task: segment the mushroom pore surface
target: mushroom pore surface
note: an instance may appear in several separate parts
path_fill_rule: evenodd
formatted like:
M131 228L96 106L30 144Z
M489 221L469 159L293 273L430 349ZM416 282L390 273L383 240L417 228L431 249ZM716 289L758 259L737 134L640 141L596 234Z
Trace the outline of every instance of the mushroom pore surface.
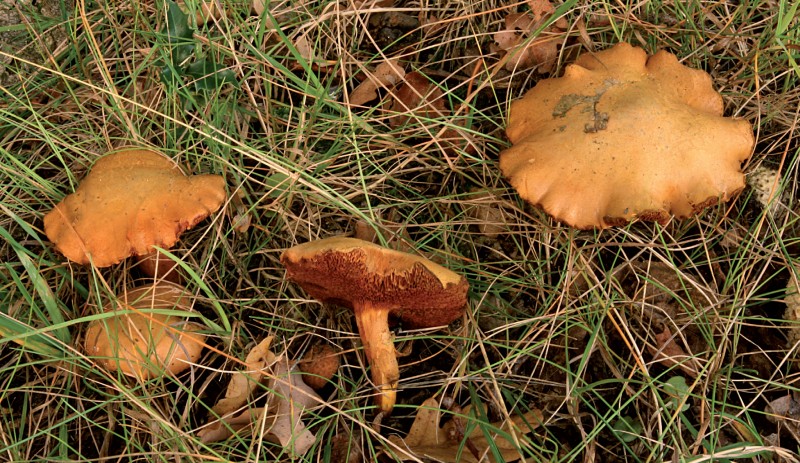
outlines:
M318 300L356 309L368 302L371 306L390 309L392 314L399 317L411 327L428 327L448 324L463 314L468 286L465 279L452 271L419 257L381 247L359 239L338 237L306 243L287 250L281 258L290 279L298 283L311 295Z

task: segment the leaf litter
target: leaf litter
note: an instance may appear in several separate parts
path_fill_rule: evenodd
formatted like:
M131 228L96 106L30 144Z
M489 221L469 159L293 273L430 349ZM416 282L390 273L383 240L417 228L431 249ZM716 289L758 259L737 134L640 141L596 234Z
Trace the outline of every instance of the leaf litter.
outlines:
M278 357L269 349L274 337L266 338L249 352L245 360L246 368L233 374L224 397L211 409L219 418L212 421L197 432L202 442L213 442L227 439L233 435L254 434L261 432L267 440L277 443L290 450L293 456L302 456L315 444L316 436L305 425L302 420L305 410L323 403L322 398L303 381L302 374L294 368L290 367L287 359ZM269 392L267 403L264 407L251 407L250 401L253 392L260 388L262 381Z
M424 457L447 463L477 463L483 461L497 462L495 450L504 461L515 461L523 457L525 435L541 425L543 417L539 410L531 410L523 415L516 415L507 420L486 426L479 421L472 405L462 408L453 405L449 411L441 408L442 401L433 396L423 402L417 410L415 419L408 434L402 438L396 435L389 436L389 441L394 445L389 452L394 453L403 461L409 461Z

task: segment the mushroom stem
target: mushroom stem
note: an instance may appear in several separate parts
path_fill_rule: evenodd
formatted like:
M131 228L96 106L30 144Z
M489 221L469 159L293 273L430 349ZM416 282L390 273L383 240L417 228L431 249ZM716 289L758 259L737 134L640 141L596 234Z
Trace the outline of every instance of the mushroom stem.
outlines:
M388 320L390 309L375 306L367 301L354 307L355 315L359 332L371 370L371 378L379 393L375 398L376 404L380 411L386 414L391 413L395 403L399 377L399 369L392 335L389 329Z

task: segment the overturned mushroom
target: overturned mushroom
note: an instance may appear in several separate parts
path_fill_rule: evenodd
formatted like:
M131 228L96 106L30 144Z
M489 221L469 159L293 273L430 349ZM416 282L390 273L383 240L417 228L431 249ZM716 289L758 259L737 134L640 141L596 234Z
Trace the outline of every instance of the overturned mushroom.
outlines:
M92 263L98 267L107 267L133 255L142 256L154 252L154 247L169 248L175 244L182 232L192 227L218 209L224 201L226 196L223 177L216 175L186 176L174 162L154 151L136 148L128 148L105 156L99 159L74 193L69 195L44 217L44 229L48 237L62 254L72 261L82 264Z
M371 372L372 381L379 391L375 401L382 412L389 413L394 406L399 377L399 370L389 324L390 314L399 318L410 327L429 327L448 324L464 313L468 284L462 276L423 258L387 249L359 239L336 237L306 243L286 250L281 257L289 278L300 285L311 295L322 302L338 304L353 309Z
M105 307L106 312L121 311L113 316L99 319L91 323L87 329L84 344L86 354L96 358L99 363L110 371L119 371L126 375L142 379L157 377L166 373L175 374L182 372L199 359L206 336L198 332L202 327L198 324L189 322L184 318L157 312L161 310L189 310L189 295L183 287L162 282L157 284L134 288L123 293L116 302Z
M723 117L723 99L713 88L708 73L683 66L671 53L661 51L649 57L644 50L623 43L594 54L585 54L566 69L563 78L543 79L521 99L512 104L506 132L513 146L500 154L500 168L524 199L540 207L557 219L577 228L601 228L623 224L634 219L665 222L673 215L685 218L721 200L728 200L745 186L741 165L750 156L754 143L751 125L743 120Z

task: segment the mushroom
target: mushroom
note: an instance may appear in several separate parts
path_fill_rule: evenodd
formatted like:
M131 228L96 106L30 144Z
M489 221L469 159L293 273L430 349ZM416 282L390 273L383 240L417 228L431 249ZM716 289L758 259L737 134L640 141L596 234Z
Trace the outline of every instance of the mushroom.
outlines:
M105 267L115 264L132 255L143 256L154 252L154 247L169 248L175 244L182 232L192 227L218 209L226 198L224 179L217 175L186 176L174 162L155 151L137 148L128 148L105 156L99 159L74 193L67 196L44 217L44 232L61 253L69 259L80 264L92 263L97 267Z
M87 329L83 348L87 355L98 358L99 363L110 371L118 371L126 375L141 379L155 378L166 373L174 375L183 371L199 359L206 336L198 332L202 327L198 324L189 322L178 316L159 313L159 310L189 310L189 296L184 288L170 283L160 282L153 285L137 287L127 291L115 302L104 307L106 312L125 311L114 315L93 321Z
M741 165L751 154L754 142L751 125L744 120L723 117L723 99L713 88L709 74L681 65L674 55L662 50L649 57L644 50L622 43L601 52L581 55L573 65L567 66L563 77L542 80L521 99L512 103L506 133L513 146L500 154L500 168L522 197L566 224L583 229L621 225L635 219L665 222L672 216L687 217L721 200L726 201L745 186Z
M298 364L299 369L302 373L304 383L316 390L322 389L331 380L338 370L340 366L340 353L334 348L328 345L315 345L309 350Z
M371 370L371 378L378 391L376 403L380 411L389 414L395 404L399 375L399 370L392 335L389 329L389 315L396 316L410 327L422 328L448 324L463 314L467 300L468 283L463 277L424 258L392 250L355 238L335 237L301 244L286 250L280 258L286 268L288 278L300 285L313 297L324 303L332 303L350 308L354 311L358 329Z

